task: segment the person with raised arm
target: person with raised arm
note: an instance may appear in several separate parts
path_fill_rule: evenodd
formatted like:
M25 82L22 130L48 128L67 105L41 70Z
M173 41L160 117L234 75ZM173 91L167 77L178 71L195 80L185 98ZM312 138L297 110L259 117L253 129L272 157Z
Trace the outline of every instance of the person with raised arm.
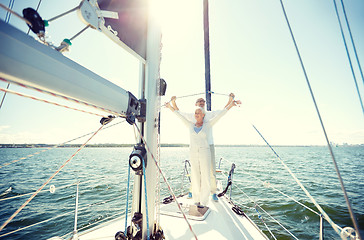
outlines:
M195 121L191 121L181 114L178 109L174 108L170 103L166 103L166 106L178 116L189 129L190 137L190 151L191 173L192 198L197 206L201 208L207 205L211 189L211 154L210 145L208 141L208 136L213 125L230 109L240 103L240 101L231 101L228 105L215 116L208 120L205 119L206 113L204 108L199 107L195 110L194 115Z
M207 138L210 148L210 157L211 165L210 163L211 169L210 175L211 177L211 183L210 181L212 199L215 201L218 201L218 198L216 194L217 189L216 180L216 167L215 150L213 137L212 128L208 129ZM217 110L213 111L209 111L205 112L205 114L204 121L208 121L219 114L222 110ZM194 122L196 121L193 113L180 112L181 116L182 115L190 121ZM196 101L195 106L198 107L205 108L205 100L202 98L198 98ZM170 101L174 109L179 111L179 109L176 103L176 96L173 96ZM230 103L234 100L235 94L231 93L230 92L228 101L224 108L228 107ZM191 198L193 193L189 192L189 196L187 197Z

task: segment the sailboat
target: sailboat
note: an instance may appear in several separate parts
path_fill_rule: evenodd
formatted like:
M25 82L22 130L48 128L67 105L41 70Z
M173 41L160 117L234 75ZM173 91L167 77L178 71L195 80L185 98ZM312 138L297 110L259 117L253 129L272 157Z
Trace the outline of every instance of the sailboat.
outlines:
M1 21L0 25L2 46L0 57L0 77L13 84L23 85L29 88L58 96L102 111L111 116L102 118L101 122L104 126L115 117L125 118L128 123L135 125L139 132L138 144L133 147L129 160L130 166L135 174L132 209L130 215L127 219L118 219L80 233L75 229L73 239L232 239L269 239L246 214L228 197L222 194L218 202L213 202L209 205L209 209L199 210L186 195L177 197L171 189L170 202L163 205L159 210L155 208L158 197L155 192L158 174L166 181L157 159L158 153L159 129L161 98L165 93L166 83L159 75L160 50L161 34L157 24L148 15L147 1L82 1L78 8L82 19L86 24L87 28L94 28L102 32L120 46L124 48L140 61L140 87L138 97L63 56L61 52L67 49L70 45L69 41L64 41L61 45L56 47L40 43L17 29ZM38 34L42 36L42 29L33 29L41 20L35 11L29 14L36 17L27 19L27 24ZM210 102L211 90L207 79L206 84L206 91L208 103ZM115 26L115 19L126 19L125 26ZM126 9L133 9L133 13L123 17ZM208 67L209 58L207 49L205 62ZM126 221L129 228L119 229ZM219 191L224 191L224 186L220 185ZM121 34L126 29L132 32ZM209 79L209 72L205 77ZM161 219L156 219L157 214Z

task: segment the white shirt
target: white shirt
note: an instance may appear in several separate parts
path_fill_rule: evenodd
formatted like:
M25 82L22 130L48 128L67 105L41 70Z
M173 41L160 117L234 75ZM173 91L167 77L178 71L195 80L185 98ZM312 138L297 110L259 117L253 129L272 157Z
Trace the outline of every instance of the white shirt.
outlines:
M212 126L224 115L225 115L228 110L224 109L225 110L214 111L213 114L215 115L210 114L209 118L206 118L207 114L207 112L205 116L203 125L201 129L197 134L194 128L196 120L192 121L178 111L174 111L174 112L185 124L189 129L190 133L190 147L192 148L199 147L206 148L210 147L208 146L213 144L212 131Z
M209 121L217 116L223 111L225 110L224 108L224 110L208 111L206 113L204 119L204 123L208 122ZM190 113L180 112L178 111L180 115L181 115L187 119L189 121L193 123L196 123L196 119L194 117L194 113ZM213 135L212 130L212 128L209 128L207 133L207 140L209 144L210 145L214 145Z

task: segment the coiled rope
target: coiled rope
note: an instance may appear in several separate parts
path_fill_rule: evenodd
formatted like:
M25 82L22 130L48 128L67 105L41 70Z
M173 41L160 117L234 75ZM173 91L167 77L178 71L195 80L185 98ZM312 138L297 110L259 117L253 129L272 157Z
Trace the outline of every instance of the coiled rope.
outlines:
M76 151L60 168L43 184L27 201L17 210L9 217L9 219L4 222L0 228L0 231L2 231L7 225L21 210L25 208L30 201L49 183L70 161L79 153L94 136L102 129L104 125L101 125L97 131L95 131L93 135Z
M352 221L355 229L361 239L358 225L348 197L338 166L327 135L319 109L314 96L306 70L297 44L291 27L284 7L283 0L280 0L281 5L284 16L293 42L300 62L302 70L304 74L306 81L308 87L319 119L331 156L333 161L334 165L344 196L350 215ZM333 224L333 223L326 213L319 207L320 212L325 216L330 224L336 232L340 235L337 226ZM259 132L253 125L254 128L258 131L259 135L263 136ZM306 189L303 188L307 195L308 193ZM311 196L309 194L310 199L315 200ZM300 186L304 187L300 182L299 184ZM315 205L319 206L315 201ZM266 142L269 146L271 145ZM274 152L276 151L271 148Z

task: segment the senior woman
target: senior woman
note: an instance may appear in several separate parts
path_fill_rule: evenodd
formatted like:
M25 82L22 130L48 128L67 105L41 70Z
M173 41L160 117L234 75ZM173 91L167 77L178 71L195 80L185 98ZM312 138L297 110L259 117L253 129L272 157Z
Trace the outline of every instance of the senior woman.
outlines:
M190 152L191 174L192 197L195 203L198 207L202 208L207 205L209 199L210 191L210 170L211 166L210 155L211 154L207 138L207 134L214 124L230 109L237 104L240 104L240 101L233 101L228 105L216 116L208 121L204 121L205 114L206 114L204 109L200 107L196 108L194 116L196 120L195 123L188 120L182 115L174 108L168 103L166 103L166 107L167 107L177 115L185 124L188 127L190 135Z

